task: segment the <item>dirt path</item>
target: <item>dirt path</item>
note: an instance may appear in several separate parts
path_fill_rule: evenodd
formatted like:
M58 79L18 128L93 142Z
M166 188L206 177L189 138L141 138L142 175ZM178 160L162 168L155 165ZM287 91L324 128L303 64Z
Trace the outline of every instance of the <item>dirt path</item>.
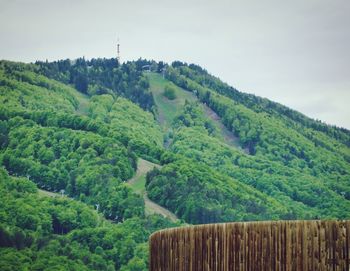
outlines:
M147 193L146 191L143 196L143 197L145 204L146 214L155 214L153 213L159 214L166 218L167 218L173 222L177 222L178 220L177 216L168 210L152 201L148 198Z
M203 104L205 113L207 117L214 121L214 122L220 130L220 131L225 143L249 154L249 150L245 149L242 148L239 143L239 138L226 128L226 126L222 123L221 118L217 115L215 111L208 107L207 105Z
M149 199L145 190L145 178L146 174L154 168L154 167L161 168L161 166L140 158L139 157L137 169L135 176L133 177L127 182L135 192L142 195L145 203L145 211L147 215L154 214L159 214L168 219L174 222L178 221L178 219L175 214L174 214L168 210L154 202Z
M127 184L128 183L132 188L135 187L134 191L142 195L145 203L145 210L147 215L154 214L159 214L166 218L167 218L173 222L177 222L179 220L176 215L171 212L163 207L154 202L149 199L145 190L144 184L144 180L147 173L153 169L154 167L161 168L161 166L143 159L139 158L137 170L135 176L128 180ZM48 191L42 189L38 189L39 193L44 196L53 197L62 197L62 194ZM143 186L141 190L139 186ZM111 223L115 221L110 220ZM63 197L67 197L65 194Z
M161 166L157 164L153 163L143 159L139 158L138 161L137 165L137 169L136 173L132 178L128 180L128 183L131 185L135 185L135 183L139 180L141 176L145 175L155 167L157 168L161 168Z
M38 187L38 193L41 195L51 197L62 197L62 194L58 193L51 192L46 190L40 189Z

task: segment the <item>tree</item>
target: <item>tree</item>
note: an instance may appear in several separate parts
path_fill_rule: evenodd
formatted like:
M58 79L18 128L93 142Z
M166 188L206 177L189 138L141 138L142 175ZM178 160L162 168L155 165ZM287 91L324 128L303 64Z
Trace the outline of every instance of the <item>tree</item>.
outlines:
M78 73L78 74L75 78L74 82L75 88L79 91L83 93L87 93L88 89L88 80L86 76L87 75L81 74L83 73Z
M174 86L170 85L166 85L164 89L163 95L170 100L172 100L176 99L176 91Z

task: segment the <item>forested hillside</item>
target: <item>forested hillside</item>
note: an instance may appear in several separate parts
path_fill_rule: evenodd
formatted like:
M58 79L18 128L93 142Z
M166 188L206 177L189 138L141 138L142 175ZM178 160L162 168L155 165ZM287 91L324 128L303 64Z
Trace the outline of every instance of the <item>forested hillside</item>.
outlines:
M347 130L329 126L312 120L298 113L269 101L264 103L261 99L254 96L241 93L234 89L229 87L196 66L176 62L167 69L166 77L185 90L192 92L198 97L198 101L207 105L219 115L225 126L237 136L242 147L248 149L248 154L226 145L212 134L205 121L198 122L199 117L204 115L197 110L190 109L190 113L185 110L179 114L178 118L184 124L175 130L173 143L170 147L173 153L180 154L197 162L201 162L232 178L232 182L237 181L265 194L266 198L271 197L288 210L279 216L277 211L272 213L268 212L278 218L290 218L294 219L307 218L345 218L349 216L349 175L350 171L349 142L350 134ZM178 204L172 205L172 201L167 199L163 192L166 186L171 184L173 192L179 187L179 192L185 201L192 202L183 189L169 180L166 172L149 179L150 194L155 193L155 199L166 202L170 208L178 208ZM198 198L193 204L193 209L202 213L203 219L192 221L197 223L207 222L208 217L205 212L211 213L212 209L205 210ZM261 206L265 209L267 204L256 200L252 205L258 207L253 209L256 215L253 219L271 219L261 211ZM223 206L231 206L232 202L225 200L220 196L215 196L219 217ZM202 190L204 199L213 192L207 188ZM152 182L159 182L160 175L163 181L163 186L152 185ZM193 177L186 175L185 180L188 184ZM207 183L212 182L210 178L200 183ZM174 125L179 122L175 120ZM242 219L247 219L244 215Z
M132 177L136 169L138 155L157 162L162 152L162 133L152 114L144 111L134 103L118 95L112 90L107 94L97 96L90 93L79 93L73 84L66 84L47 78L39 66L4 61L0 62L0 108L1 168L0 243L0 265L2 270L84 270L147 270L148 254L147 242L149 234L155 230L174 225L160 216L154 215L146 217L143 199L132 191L125 181ZM56 72L52 67L54 76L64 81L64 73ZM46 191L59 192L53 199ZM140 71L136 80L142 80Z
M215 222L292 219L350 219L350 131L327 125L274 102L241 92L222 82L199 66L176 62L171 65L160 62L141 60L120 64L114 59L96 59L88 60L82 59L28 64L0 61L0 192L2 200L0 206L0 267L5 270L148 270L148 236L155 230L178 225L159 215L151 215L145 211L145 197L173 212L182 222L195 224ZM133 189L127 181L135 175L139 157L156 165L138 185L146 186ZM138 188L145 192L144 197L136 192Z

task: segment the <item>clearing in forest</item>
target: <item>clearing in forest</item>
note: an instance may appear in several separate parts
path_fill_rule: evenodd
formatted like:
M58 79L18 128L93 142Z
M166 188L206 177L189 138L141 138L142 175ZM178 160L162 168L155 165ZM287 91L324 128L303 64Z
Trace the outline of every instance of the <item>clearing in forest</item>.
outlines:
M215 111L214 111L209 107L207 105L203 104L204 111L207 117L213 121L216 126L219 130L223 141L227 144L240 150L245 152L245 153L249 154L249 150L245 149L242 148L240 144L239 139L238 137L234 135L234 133L227 129L227 127L222 123L221 118L217 115Z
M158 111L157 118L159 122L162 126L165 132L170 129L172 122L176 115L180 112L184 105L186 100L192 102L198 100L192 93L181 88L177 86L168 80L163 78L160 74L156 73L144 73L149 79L150 85L150 89L153 95ZM170 85L174 87L176 98L172 100L168 99L163 95L164 91L166 85Z
M150 171L155 167L157 168L161 168L161 166L140 158L138 159L137 170L135 176L130 179L128 183L135 193L142 195L145 203L145 208L146 214L155 214L153 213L159 214L169 219L174 222L178 221L176 215L171 212L163 207L152 201L148 198L147 193L145 189L146 174Z
M190 102L198 101L198 98L191 92L185 90L177 86L168 80L164 78L159 74L150 72L145 74L149 79L150 85L150 89L154 97L155 102L157 106L158 111L157 118L162 127L164 132L168 132L171 128L173 119L180 113L187 99ZM243 150L239 142L239 138L235 136L232 132L227 129L222 122L220 117L210 108L206 105L201 103L203 107L205 115L212 120L220 132L222 141L227 144L242 151L248 152L247 150ZM175 93L176 97L174 100L170 100L163 95L164 89L166 85L172 85L175 89ZM166 142L165 147L167 147L171 142Z
M88 106L90 101L88 96L87 95L80 92L74 88L72 86L71 90L71 94L78 100L79 104L77 110L76 108L76 113L80 115L87 115L88 111Z

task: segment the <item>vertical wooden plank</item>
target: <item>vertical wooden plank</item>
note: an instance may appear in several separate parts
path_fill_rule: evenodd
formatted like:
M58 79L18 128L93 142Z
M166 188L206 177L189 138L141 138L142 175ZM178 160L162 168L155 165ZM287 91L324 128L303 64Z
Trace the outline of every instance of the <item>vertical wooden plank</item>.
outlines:
M345 270L350 270L350 251L349 253L350 245L350 221L345 221L344 224L344 235L345 233L344 242L344 253L345 263Z
M308 246L309 242L308 235L308 224L304 221L302 221L301 228L300 227L301 233L301 246L302 250L301 255L301 263L302 269L300 270L304 270L306 271L308 268Z
M319 264L318 266L319 258L319 248L318 244L319 234L319 221L316 221L313 226L312 241L312 258L311 269L309 270L319 270Z

